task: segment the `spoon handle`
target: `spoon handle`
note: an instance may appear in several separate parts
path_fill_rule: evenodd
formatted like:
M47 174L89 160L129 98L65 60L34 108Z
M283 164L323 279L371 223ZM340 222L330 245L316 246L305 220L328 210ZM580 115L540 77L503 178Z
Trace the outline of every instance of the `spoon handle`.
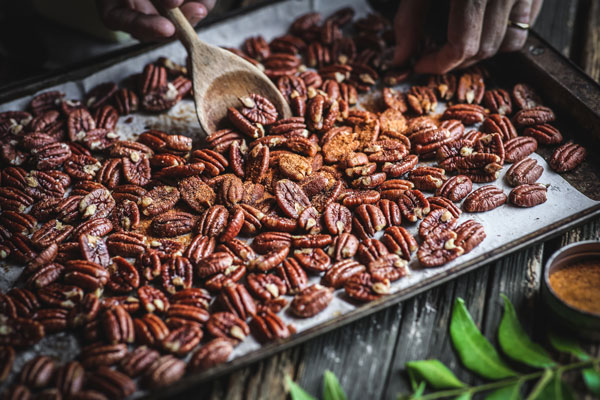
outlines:
M161 14L172 22L176 29L177 35L186 48L195 65L204 67L209 65L210 61L216 56L214 48L199 39L197 33L183 13L178 7L170 9L164 9L158 6L155 1L157 8Z

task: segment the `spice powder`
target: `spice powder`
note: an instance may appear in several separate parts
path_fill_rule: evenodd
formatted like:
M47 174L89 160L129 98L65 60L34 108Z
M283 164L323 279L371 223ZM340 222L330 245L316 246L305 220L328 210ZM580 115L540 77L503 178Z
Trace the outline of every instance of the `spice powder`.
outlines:
M581 310L597 314L600 314L600 259L588 259L571 264L552 273L549 278L551 286L557 295L564 301L571 306Z

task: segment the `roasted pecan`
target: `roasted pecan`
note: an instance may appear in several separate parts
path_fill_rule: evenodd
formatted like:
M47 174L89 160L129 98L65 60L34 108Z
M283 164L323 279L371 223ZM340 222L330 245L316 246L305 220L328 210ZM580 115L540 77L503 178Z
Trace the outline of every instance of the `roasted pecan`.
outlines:
M463 209L468 212L482 212L489 211L502 205L507 202L507 197L502 190L492 185L488 185L479 188L470 194L463 203Z
M454 202L458 202L465 198L472 190L472 183L470 179L466 176L462 175L458 175L450 178L441 185L436 191L436 195L445 197Z
M226 362L230 355L233 351L234 347L231 341L225 338L215 338L205 344L193 354L187 367L194 371L202 371L210 368L216 365Z
M381 241L386 247L389 252L400 256L406 260L410 260L412 252L416 251L418 246L416 241L412 235L407 230L402 227L393 226L386 229L381 239Z
M423 219L430 211L429 203L423 194L418 190L406 190L398 199L398 204L404 220L407 220L411 222L415 222L419 219Z
M169 212L169 213L157 216L152 220L151 227L153 233L159 237L173 237L182 235L191 232L196 222L195 217L191 214L183 212Z
M111 369L105 366L102 366L90 374L87 380L87 386L100 392L112 399L123 399L133 394L136 390L136 385L134 381L123 373Z
M453 229L457 225L458 219L451 212L444 208L439 208L431 211L423 220L419 226L419 238L424 239L431 235L435 235L445 230Z
M135 318L133 321L135 333L136 343L141 343L153 347L160 347L164 338L168 335L169 331L163 320L154 314L147 314L140 318Z
M548 163L552 169L559 173L571 171L579 166L584 160L586 156L586 152L585 148L572 142L569 142L556 149Z
M536 160L531 158L526 158L515 163L507 172L505 176L506 181L512 186L518 186L524 184L533 184L540 178L544 170L544 169L541 165L537 164Z
M454 231L446 230L436 234L428 236L418 250L417 254L420 264L427 268L440 266L456 258L464 253L464 249L455 243L457 235Z
M37 356L26 363L23 367L19 375L19 383L25 385L29 388L38 389L48 386L53 376L55 369L55 361L47 356Z
M365 239L371 237L386 227L387 221L380 208L375 205L369 204L363 204L356 208L354 217L353 218L353 232L361 239Z
M161 274L163 287L169 293L174 293L178 290L190 288L192 284L193 276L193 267L187 258L180 256L171 256L167 261L162 264L162 270Z
M525 109L523 109L515 114L513 118L517 125L522 126L529 126L533 125L544 124L555 120L555 115L553 111L549 108L544 106L536 106L536 107Z
M106 338L111 344L122 343L133 343L135 338L135 333L133 325L133 321L129 313L120 305L116 305L109 309L105 310L101 317L101 322L103 331Z
M344 285L345 292L351 299L359 301L372 301L377 299L383 295L390 293L390 280L377 281L373 281L370 274L366 273L360 273L354 275L347 279Z
M532 207L546 202L547 198L547 186L543 184L523 184L516 187L510 192L508 198L511 204L521 207Z
M329 304L333 298L333 289L327 288L318 284L314 284L297 293L290 305L291 312L298 317L305 318L311 317L323 311Z
M483 104L494 113L502 115L508 115L512 113L512 103L510 95L506 90L498 88L496 89L486 90L483 99Z
M245 286L240 284L233 284L225 287L217 298L217 300L223 309L232 313L244 320L245 320L256 313L256 304L248 292Z
M499 133L503 141L506 141L517 137L517 132L514 126L508 117L498 114L492 114L483 121L481 127L481 131L485 133Z
M79 392L83 387L85 375L85 371L82 365L77 361L71 361L56 369L55 378L56 387L62 395L69 396Z
M395 281L409 274L409 271L407 266L408 262L396 254L386 254L370 262L368 268L369 273L374 280L379 282L390 281L390 282Z
M453 119L460 120L463 124L468 125L472 125L479 122L483 121L485 117L485 109L482 107L475 104L457 104L451 106L447 108L442 117L444 119Z
M127 354L119 363L119 369L131 378L137 377L144 373L161 355L155 350L150 349L145 346L139 346Z
M457 99L459 103L479 104L484 96L485 88L484 80L482 75L476 72L465 72L460 77L457 90Z
M330 265L330 259L323 249L319 248L307 248L303 249L294 251L294 257L303 268L309 271L317 273L324 271L328 269Z
M127 353L127 349L126 344L122 343L116 344L110 344L96 343L85 347L82 349L81 362L85 368L96 368L100 366L108 366L113 365L121 360Z
M181 356L191 352L199 343L203 336L203 332L199 326L189 325L182 325L182 326L171 331L163 340L162 347L165 351Z
M536 151L538 144L535 138L527 137L516 137L505 142L504 141L505 157L506 162L517 162L522 160L527 157L532 153Z
M434 92L430 87L426 86L412 86L406 95L406 99L408 104L414 113L418 115L428 114L434 111L437 105L437 99Z
M332 244L329 248L329 255L336 261L340 261L344 259L353 257L356 253L358 249L359 243L358 239L353 235L349 233L345 232L335 237ZM327 269L329 266L327 264Z
M512 94L516 105L521 109L530 109L542 105L542 101L534 90L529 86L523 83L518 83L513 87Z
M561 143L563 139L562 135L559 130L551 125L543 123L545 124L537 124L526 128L523 132L523 136L529 136L535 139L539 144L546 145L557 144Z
M250 325L254 336L260 343L266 343L280 339L283 339L291 335L290 328L274 313L267 310L257 315L251 320Z
M230 339L236 343L243 341L250 332L248 325L242 320L229 312L216 312L211 315L206 325L206 330L214 337L221 337Z
M135 257L144 253L147 247L145 236L134 232L121 232L119 233L114 233L108 236L106 243L110 253L113 255L117 255L125 257Z
M481 224L473 220L467 220L460 225L454 230L457 236L454 242L456 245L464 249L464 252L467 253L480 244L484 240L486 236L484 228Z

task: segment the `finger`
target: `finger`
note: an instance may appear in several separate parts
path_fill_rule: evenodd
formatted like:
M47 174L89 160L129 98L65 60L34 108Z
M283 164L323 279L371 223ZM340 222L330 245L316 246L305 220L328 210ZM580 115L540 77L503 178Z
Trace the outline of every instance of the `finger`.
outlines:
M543 4L543 0L533 0L532 6L530 14L530 21L529 23L532 27L534 25L541 10L542 4Z
M522 29L509 25L505 36L500 48L500 51L509 52L518 50L522 48L527 38L528 32L527 30ZM514 22L530 24L532 7L532 0L519 0L513 7L509 15L510 21Z
M176 7L180 7L184 2L184 0L155 0L159 6L165 9L171 9Z
M157 15L146 15L128 8L120 7L105 9L101 15L105 24L109 29L125 31L129 33L136 38L140 40L147 41L158 40L170 37L174 34L175 28L168 19Z
M401 65L407 62L414 52L421 36L422 36L424 22L428 5L428 1L418 0L405 0L400 3L394 20L395 42L394 57L392 63L395 65Z
M196 25L201 19L205 18L208 12L205 6L198 2L188 2L183 4L180 8L183 13L190 22L192 26Z
M213 9L215 5L217 0L202 0L201 3L204 4L208 12L209 12Z
M463 68L472 65L481 60L489 58L497 53L501 45L507 29L507 24L512 6L513 2L502 0L493 0L487 4L485 12L479 49L476 55L462 63L458 68Z
M415 72L420 73L427 73L440 74L445 73L453 69L469 58L475 56L479 48L483 20L485 9L485 2L479 2L467 0L453 0L450 6L450 11L448 29L448 42L439 50L435 52L424 56L415 65Z

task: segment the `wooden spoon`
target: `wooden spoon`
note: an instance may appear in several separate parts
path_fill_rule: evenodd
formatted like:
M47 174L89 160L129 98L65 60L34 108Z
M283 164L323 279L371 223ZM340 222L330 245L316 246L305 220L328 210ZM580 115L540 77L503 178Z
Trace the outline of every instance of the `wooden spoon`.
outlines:
M180 40L186 48L189 55L194 99L197 117L205 136L215 131L218 125L227 115L228 107L239 108L241 104L240 97L246 96L251 93L259 94L271 101L276 108L281 118L288 118L292 116L288 103L277 88L265 74L249 62L227 50L207 44L199 39L197 34L179 8L175 8L167 10L162 10L162 14L170 20L174 25Z

